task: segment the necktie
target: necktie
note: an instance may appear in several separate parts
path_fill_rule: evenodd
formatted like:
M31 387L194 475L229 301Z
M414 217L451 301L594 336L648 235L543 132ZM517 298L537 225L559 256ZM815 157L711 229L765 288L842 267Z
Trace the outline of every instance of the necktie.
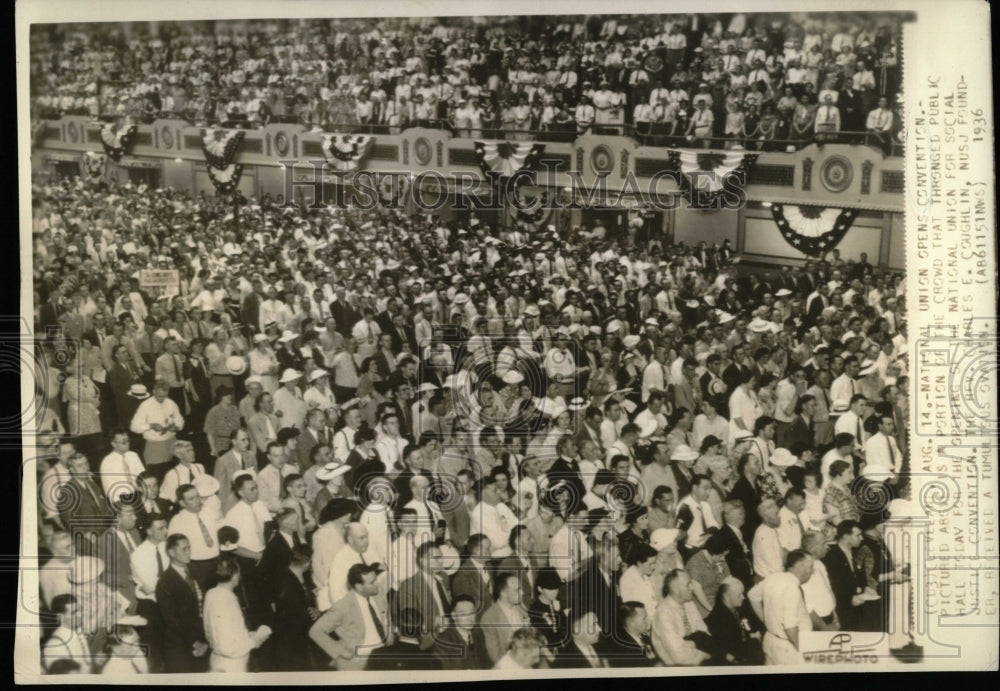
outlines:
M196 516L201 532L206 544L210 548L214 546L214 542L205 524L201 518L197 513Z
M185 577L187 582L192 589L195 593L198 601L199 612L200 614L202 608L203 600L202 592L196 581L191 577L189 572L187 572Z
M887 435L886 437L886 441L889 453L891 468L894 472L895 468L895 454L891 440Z
M181 376L180 369L175 356L171 355L171 361L172 361L175 373L175 378L177 382L181 382Z
M158 544L154 550L156 555L157 563L157 577L161 576L164 571L164 566L162 557Z
M135 548L135 544L130 534L127 531L123 533L125 539L125 543L128 550L130 554L134 552Z
M372 603L370 598L366 598L368 609L380 641L385 641L385 629Z
M130 485L134 485L134 477L131 472L128 465L126 458L124 454L121 455L123 470L129 484Z
M691 635L693 632L689 619L687 615L686 610L682 604L681 607L681 616L682 622L684 627L685 637Z
M863 430L860 417L856 417L857 439L857 443L860 444L862 443L862 436Z
M100 510L102 503L98 495L94 490L94 487L92 482L88 480L86 484L88 491L92 498L96 507Z

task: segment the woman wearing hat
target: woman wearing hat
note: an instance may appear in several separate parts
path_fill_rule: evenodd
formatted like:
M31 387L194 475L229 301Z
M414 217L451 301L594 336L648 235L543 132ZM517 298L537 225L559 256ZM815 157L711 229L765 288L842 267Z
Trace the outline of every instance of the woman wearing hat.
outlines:
M86 353L89 348L89 343L85 338L80 351L67 367L67 377L63 384L63 402L67 404L67 414L69 433L74 436L97 434L101 433L100 404L100 395L97 387L85 372Z
M222 384L215 391L215 404L206 414L203 429L209 444L211 456L218 457L230 448L232 433L241 427L241 419L239 410L235 404L231 388Z

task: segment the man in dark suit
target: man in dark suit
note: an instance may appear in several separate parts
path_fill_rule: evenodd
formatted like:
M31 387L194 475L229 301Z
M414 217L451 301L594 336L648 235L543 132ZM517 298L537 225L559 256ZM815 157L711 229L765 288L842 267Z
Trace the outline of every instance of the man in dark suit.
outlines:
M608 667L609 663L598 652L595 646L600 641L600 631L596 614L585 607L582 611L570 612L573 619L571 640L557 653L553 668L561 669L578 668L601 668Z
M614 629L614 617L620 604L617 579L620 556L617 547L613 545L597 544L596 555L586 564L578 575L567 583L567 603L571 611L576 612L587 610L595 614L603 635L608 637Z
M130 554L143 542L136 527L137 514L130 504L116 502L114 509L116 517L115 525L103 534L98 543L99 556L105 562L104 582L108 587L119 592L129 600L129 613L135 612L137 604L136 589L131 570Z
M811 394L803 394L797 401L795 407L795 416L785 432L784 446L792 451L798 446L810 449L814 449L816 445L815 436L815 426L812 419L816 409L816 400Z
M446 503L441 509L448 528L448 532L454 545L460 550L464 548L470 534L470 509L467 500L472 483L471 471L461 470L453 479L442 477L443 482L453 483L456 501Z
M743 343L738 343L731 348L730 356L732 361L731 364L724 369L721 375L729 393L734 392L737 387L745 380L746 374L749 370L744 361L746 355L747 345Z
M140 374L131 361L126 348L122 345L115 345L112 356L113 361L108 373L108 384L114 403L115 412L118 425L126 428L130 425L134 407L129 404L129 391L134 384L140 383Z
M442 554L440 548L431 540L420 545L416 551L417 572L400 583L398 603L400 610L412 609L418 613L423 624L419 637L420 648L425 650L433 646L435 633L447 627L447 614L451 609L452 597L446 575L441 567Z
M862 531L858 522L853 520L844 520L837 526L836 544L830 548L823 560L836 601L836 613L842 630L856 630L860 623L862 602L856 599L863 588L865 581L854 561L854 554L862 541Z
M240 312L241 320L251 335L257 333L260 329L260 309L262 301L262 282L258 279L251 280L252 291L246 295L242 303Z
M113 515L102 488L94 480L91 474L89 462L86 456L78 452L69 458L68 464L72 480L64 485L65 490L74 500L66 502L67 506L61 513L60 519L72 534L83 533L87 539L83 544L85 550L93 550L96 546L94 542L96 536L113 523Z
M597 647L610 667L621 668L651 667L656 659L648 637L651 625L650 614L642 603L630 601L623 603L618 612L618 620L619 630L616 636L603 640Z
M412 608L403 608L399 614L398 621L399 637L395 642L375 650L369 657L366 669L370 671L428 671L441 669L441 662L418 642L422 634L422 630L426 628L420 612Z
M569 630L566 611L558 599L559 592L564 583L555 568L545 567L539 570L535 583L535 590L537 595L533 600L527 610L530 624L545 638L548 648L553 654L569 641Z
M754 534L761 521L757 513L757 507L760 503L761 499L755 485L756 477L760 475L760 459L750 454L744 454L736 465L739 478L728 496L728 500L741 502L744 510L744 522L741 529L743 540L746 545L752 544Z
M477 606L471 597L464 595L457 595L453 602L450 616L453 625L436 635L432 652L440 662L443 670L479 670L491 668L482 629L475 626L477 615Z
M704 620L711 636L719 645L728 662L743 665L759 665L764 663L759 633L754 636L748 618L744 616L744 585L737 579L730 577L723 580L718 589L714 607Z
M753 565L750 560L750 550L743 538L743 525L746 521L746 512L741 501L733 499L722 505L722 527L718 531L719 538L725 546L726 558L726 564L729 568L729 572L741 582L747 589L753 587Z
M558 440L556 446L558 457L550 467L546 474L549 487L554 487L560 480L572 487L567 493L570 503L566 508L567 514L574 514L583 504L583 498L587 492L581 473L579 464L574 458L576 451L576 441L572 435L565 435Z
M168 521L176 512L176 505L168 499L159 497L159 480L154 471L146 470L139 474L139 483L142 489L142 506L139 513L148 517L154 515L161 516Z
M156 588L156 598L164 623L164 660L166 673L190 673L203 671L207 668L208 650L201 613L201 604L205 596L187 569L191 559L190 544L188 538L180 534L173 534L167 537L167 553L170 558L170 565L159 578Z
M293 549L302 547L298 532L299 524L298 513L288 506L279 510L275 516L275 521L277 528L265 547L258 567L258 572L261 578L264 592L269 602L273 602L284 579L285 573L291 560Z
M310 557L303 549L295 549L292 554L275 598L274 635L274 658L279 671L308 671L314 669L318 650L308 635L310 627L319 614L312 595L313 583L307 572L310 564Z
M459 569L452 577L452 592L455 597L462 595L466 596L472 600L476 607L477 620L481 617L493 602L493 579L488 568L488 561L492 552L492 546L489 538L480 533L469 537L466 547L469 556L462 564Z
M496 573L510 572L519 575L523 606L528 609L532 603L534 590L534 583L537 577L537 569L529 555L534 549L534 541L531 534L524 525L516 525L511 530L509 538L509 545L512 550L512 554L502 559L497 568Z

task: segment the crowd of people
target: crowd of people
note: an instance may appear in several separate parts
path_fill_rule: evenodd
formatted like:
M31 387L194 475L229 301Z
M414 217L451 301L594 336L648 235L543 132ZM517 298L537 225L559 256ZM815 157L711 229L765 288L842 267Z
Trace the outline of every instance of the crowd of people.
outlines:
M810 630L885 630L892 586L907 579L906 564L894 564L883 539L887 502L908 499L908 375L904 276L834 250L796 266L750 267L729 246L687 245L602 227L489 227L473 213L453 221L391 209L281 207L269 197L248 200L234 213L230 199L164 189L37 179L33 189L35 367L41 607L50 623L40 656L47 673L438 669L775 664L801 662L800 634ZM179 284L147 286L145 269L176 270Z
M410 126L448 128L461 137L570 139L585 131L627 134L651 145L696 145L781 150L815 141L864 142L891 151L901 140L901 39L903 16L897 13L737 14L403 18L135 24L47 25L32 28L31 105L35 119L70 113L147 123L158 117L181 117L201 126L214 122L254 128L270 122L298 122L322 132L396 133Z

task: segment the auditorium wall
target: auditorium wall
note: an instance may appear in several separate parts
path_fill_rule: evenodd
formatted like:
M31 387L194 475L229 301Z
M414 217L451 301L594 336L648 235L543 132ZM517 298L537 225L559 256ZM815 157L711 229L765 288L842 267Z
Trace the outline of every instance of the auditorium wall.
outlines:
M710 248L714 244L721 245L727 239L731 241L733 248L737 247L737 237L739 226L739 211L735 210L701 211L693 210L682 204L681 206L668 213L672 214L672 221L670 225L674 242L683 242L689 245L696 245L701 241L705 241Z

